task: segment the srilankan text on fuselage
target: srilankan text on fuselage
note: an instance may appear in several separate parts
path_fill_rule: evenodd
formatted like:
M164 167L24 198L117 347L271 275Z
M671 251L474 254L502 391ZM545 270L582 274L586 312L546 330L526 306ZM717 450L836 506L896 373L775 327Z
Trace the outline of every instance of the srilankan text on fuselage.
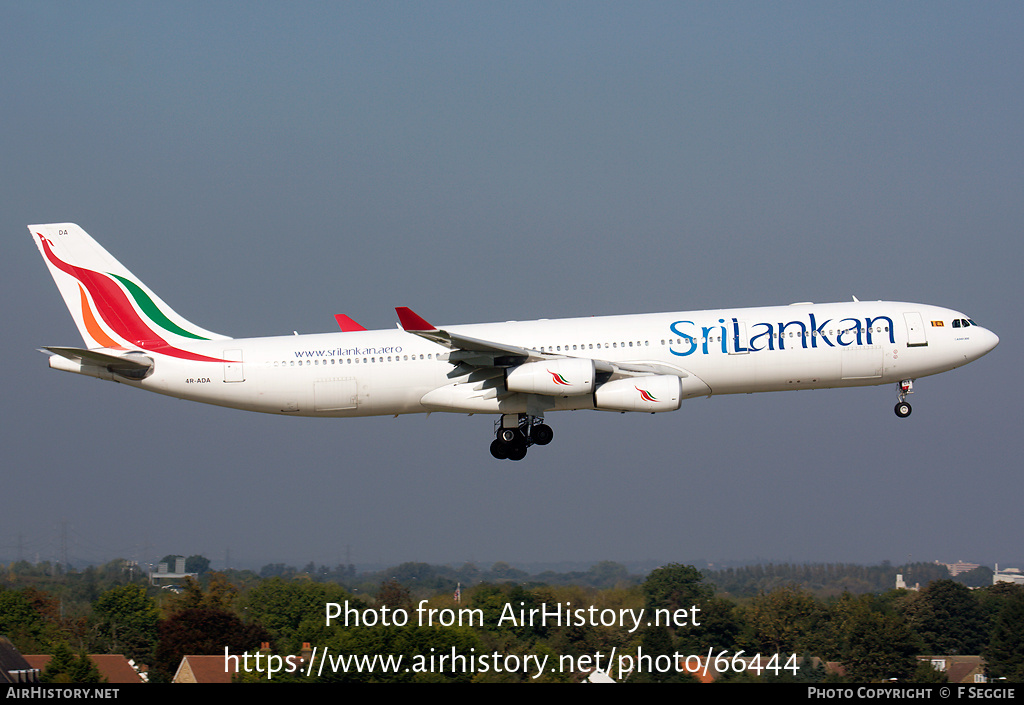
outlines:
M787 336L789 348L845 347L878 344L884 342L895 344L894 324L891 317L884 315L860 318L846 317L839 319L829 318L819 322L818 317L812 312L803 320L752 323L733 317L729 319L719 318L717 324L709 325L692 320L679 320L672 323L669 330L678 337L678 343L671 345L669 349L674 356L685 357L695 354L758 352L764 350L787 350Z

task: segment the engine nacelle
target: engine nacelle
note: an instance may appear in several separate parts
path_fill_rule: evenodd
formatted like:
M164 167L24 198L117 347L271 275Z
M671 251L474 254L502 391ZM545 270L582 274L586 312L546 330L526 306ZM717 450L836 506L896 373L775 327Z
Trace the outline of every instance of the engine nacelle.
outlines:
M595 408L602 410L637 412L655 412L674 411L680 408L683 397L681 378L670 375L654 375L615 380L601 385L594 393Z
M570 358L563 358L546 361L527 363L508 370L506 374L506 386L508 391L555 396L572 396L588 394L594 391L595 365L592 359Z

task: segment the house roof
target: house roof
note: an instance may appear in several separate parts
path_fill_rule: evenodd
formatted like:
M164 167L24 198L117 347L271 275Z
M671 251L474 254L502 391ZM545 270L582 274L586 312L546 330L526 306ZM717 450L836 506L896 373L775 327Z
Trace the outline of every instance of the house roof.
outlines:
M38 673L33 673L33 668L20 653L10 640L6 637L0 635L0 683L13 683L34 682L38 681Z
M182 659L172 682L220 683L230 683L233 676L237 671L237 660L228 660L222 655L186 655Z
M118 654L88 654L89 659L93 662L103 678L109 683L141 683L145 681L130 663L124 655ZM45 669L52 657L43 653L42 655L24 655L25 660L41 672Z

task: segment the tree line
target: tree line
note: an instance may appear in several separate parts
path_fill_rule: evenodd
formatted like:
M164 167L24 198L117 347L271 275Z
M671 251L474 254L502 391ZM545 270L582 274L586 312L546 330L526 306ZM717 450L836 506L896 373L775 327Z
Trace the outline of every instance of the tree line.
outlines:
M336 579L327 579L332 571L278 571L265 577L250 571L204 572L198 581L186 580L174 592L153 586L128 563L119 561L79 572L11 563L0 586L0 630L24 653L54 653L52 662L64 670L46 676L80 681L91 677L80 659L87 653L120 653L150 666L152 681L169 680L185 654L252 652L267 644L269 654L299 655L307 643L340 655L395 654L409 659L443 653L564 656L578 658L597 653L642 653L669 658L697 654L795 655L802 667L796 672L726 673L725 679L793 680L865 682L888 679L930 681L943 676L918 662L915 655L981 654L992 677L1024 680L1024 587L1004 584L972 590L926 564L900 568L923 585L920 591L892 589L896 570L890 566L763 566L702 572L691 566L672 564L636 577L617 564L605 561L575 575L532 576L502 563L483 570L469 564L456 568L410 563L369 574L355 574L346 567ZM557 624L498 619L511 606L525 614L548 605L571 605L613 615L629 609L699 615L698 624L680 623L632 628L622 622ZM343 627L325 624L324 609L329 602L370 610L470 610L486 618L471 624ZM454 667L422 673L376 671L323 673L319 680L400 681L536 681L525 671L475 673ZM692 680L689 674L672 670L615 674L633 680ZM545 672L540 680L582 679L584 672ZM823 661L840 664L845 676L824 670ZM312 680L296 674L278 674L275 679ZM266 674L251 673L244 677L264 681Z

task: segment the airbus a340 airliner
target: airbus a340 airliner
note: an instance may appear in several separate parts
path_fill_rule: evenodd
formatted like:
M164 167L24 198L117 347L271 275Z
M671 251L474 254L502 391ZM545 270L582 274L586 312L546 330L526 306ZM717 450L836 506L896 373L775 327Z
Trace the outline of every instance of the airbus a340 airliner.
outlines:
M913 380L953 369L985 355L998 344L998 337L959 311L928 305L894 302L802 303L782 306L435 327L408 308L396 308L402 329L370 331L339 313L340 333L235 339L202 329L177 314L76 224L29 225L33 237L85 341L85 347L45 347L51 368L92 376L183 399L253 411L304 416L345 417L440 412L499 414L490 451L495 458L521 460L531 445L547 445L554 434L543 418L549 411L586 409L651 413L677 410L685 399L725 394L897 384L896 416L908 417Z

